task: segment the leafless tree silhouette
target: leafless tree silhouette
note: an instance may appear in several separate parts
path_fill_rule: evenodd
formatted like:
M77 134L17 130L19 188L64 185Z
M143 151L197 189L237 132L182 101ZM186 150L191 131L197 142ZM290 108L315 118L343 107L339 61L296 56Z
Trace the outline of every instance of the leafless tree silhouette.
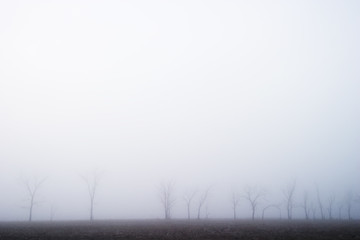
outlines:
M321 219L325 220L323 219L325 219L324 209L320 194L319 188L317 184L314 186L316 186L316 190L317 200L320 212Z
M308 191L304 191L303 198L303 204L300 206L304 209L305 217L306 220L309 220L310 216L311 209L309 205L309 200Z
M257 188L258 187L248 187L244 189L244 193L243 198L244 198L249 201L250 205L251 205L252 215L252 220L256 219L255 218L255 215L259 202L265 195L265 191Z
M200 219L201 215L201 210L208 197L208 194L210 190L210 187L206 189L200 196L198 204L198 208L197 219Z
M329 196L328 201L328 209L327 207L328 212L329 216L328 214L330 220L333 219L332 212L333 214L333 208L336 197L335 193L331 193Z
M97 191L98 186L100 179L100 177L98 173L96 172L94 172L91 177L86 177L82 176L82 178L85 182L86 183L90 201L90 221L93 221L94 219L94 208L95 198Z
M175 202L175 199L173 195L174 189L174 184L173 182L169 182L165 184L162 184L159 189L160 199L164 209L165 219L168 220L171 218L171 211Z
M187 211L187 218L190 219L191 217L191 204L193 200L197 193L197 191L193 191L193 192L185 194L184 199L185 203L186 201Z
M36 178L35 177L33 181L25 180L23 180L23 183L27 191L29 199L29 216L28 221L32 221L33 210L34 206L38 203L35 200L36 194L38 191L40 187L44 182L46 179L44 178L40 180L39 180Z
M293 182L288 185L286 189L283 190L283 194L285 199L286 205L287 214L288 220L291 220L292 218L292 214L294 206L294 195L296 187L296 181L294 180Z
M354 199L353 194L353 193L350 189L346 194L344 199L344 203L347 213L348 220L351 220L351 211Z
M236 215L238 204L239 206L240 198L237 193L233 191L232 194L232 199L231 199L233 214L233 219L236 220L237 218L237 213Z

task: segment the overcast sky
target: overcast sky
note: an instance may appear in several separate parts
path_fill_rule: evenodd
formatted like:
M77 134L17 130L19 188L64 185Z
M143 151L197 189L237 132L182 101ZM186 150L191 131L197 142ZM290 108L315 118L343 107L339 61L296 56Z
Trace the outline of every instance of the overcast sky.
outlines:
M301 200L303 189L314 191L314 184L318 185L325 198L329 192L336 192L338 203L347 190L359 194L360 170L360 1L233 1L229 0L183 1L21 1L3 0L0 4L0 220L25 220L27 216L28 196L22 180L47 178L38 193L39 204L34 211L34 219L48 219L51 206L57 209L55 219L88 219L89 199L85 184L80 176L90 176L95 171L101 174L96 204L95 216L99 218L162 218L162 212L157 190L162 182L175 181L176 206L174 216L185 217L185 205L181 198L186 191L202 191L212 185L208 205L210 217L231 217L231 191L241 191L246 186L260 186L267 189L269 202L282 200L281 190L295 178L298 184L297 198ZM244 217L248 217L246 201L241 201Z

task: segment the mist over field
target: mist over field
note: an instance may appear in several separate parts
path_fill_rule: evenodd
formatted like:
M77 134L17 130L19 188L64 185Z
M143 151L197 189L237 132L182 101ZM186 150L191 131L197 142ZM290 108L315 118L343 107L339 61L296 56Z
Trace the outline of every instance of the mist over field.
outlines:
M204 199L199 218L233 218L233 204L236 199L236 218L253 218L248 193L260 196L254 218L261 218L264 208L274 205L266 210L266 218L288 218L287 205L291 186L295 186L292 201L292 218L304 218L304 199L306 195L310 219L330 218L329 209L331 205L332 218L348 219L349 211L352 219L360 219L360 26L360 1L233 1L229 0L187 1L110 1L9 1L0 1L0 221L28 221L32 194L35 190L31 220L89 220L92 194L94 192L93 219L164 219L164 190L170 186L171 218L188 218L186 199L192 198L190 212L191 218L197 218L199 205ZM98 187L93 191L94 176Z

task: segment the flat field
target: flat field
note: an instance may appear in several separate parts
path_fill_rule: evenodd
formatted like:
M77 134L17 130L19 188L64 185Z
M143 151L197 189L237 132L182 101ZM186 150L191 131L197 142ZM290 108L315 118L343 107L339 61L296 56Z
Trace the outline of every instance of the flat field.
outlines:
M115 221L100 221L88 222L84 221L34 222L30 223L26 222L0 222L0 239L109 239L210 239L288 239L354 239L360 239L360 221L303 221L295 220L289 221L281 220L254 221L240 220L236 221L224 220L203 220L199 221L195 220L188 221L184 220L172 220L168 221L156 220L135 220L127 221L123 220Z

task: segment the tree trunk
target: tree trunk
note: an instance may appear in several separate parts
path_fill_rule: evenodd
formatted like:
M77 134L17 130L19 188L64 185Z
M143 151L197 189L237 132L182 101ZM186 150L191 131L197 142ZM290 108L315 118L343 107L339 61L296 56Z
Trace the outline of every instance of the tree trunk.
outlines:
M29 218L29 222L33 221L32 220L32 207L33 209L32 203L30 207Z
M197 219L200 219L201 209L201 205L199 205L198 210Z
M35 195L31 196L30 206L29 213L29 222L33 221L32 220L32 213L34 202L34 196Z
M190 220L190 204L188 204L187 208L188 220Z
M90 221L93 221L93 197L91 200L90 213Z

